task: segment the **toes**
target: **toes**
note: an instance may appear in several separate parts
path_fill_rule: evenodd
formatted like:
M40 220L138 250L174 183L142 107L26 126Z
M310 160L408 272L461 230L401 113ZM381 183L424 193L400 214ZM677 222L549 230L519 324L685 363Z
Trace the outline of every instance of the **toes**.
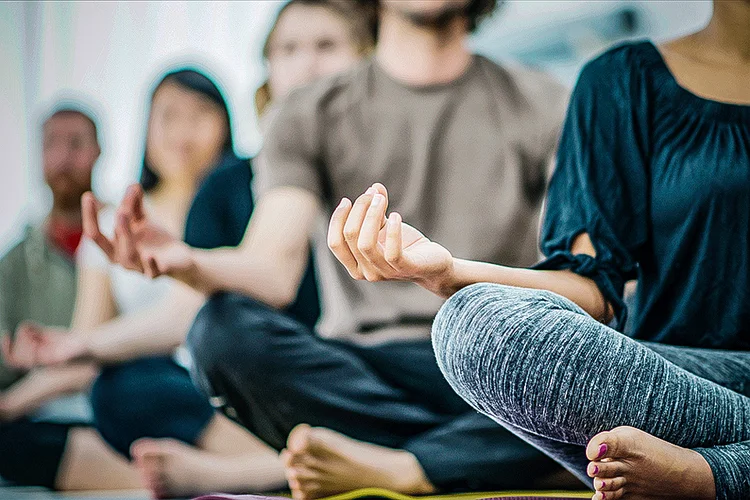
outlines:
M312 429L308 424L300 424L293 429L290 433L287 442L287 450L293 455L299 454L304 452L308 449L310 441L310 436Z
M130 454L133 460L137 460L142 459L146 455L155 453L159 448L157 443L154 439L144 438L133 442L130 448Z
M589 442L586 449L586 455L588 459L592 461L601 460L605 458L622 458L632 455L639 448L638 443L647 435L644 431L628 426L620 426L610 431L600 433L593 437Z
M293 480L289 479L289 484L292 494L292 498L295 500L311 500L320 497L319 493L321 489L321 485L317 481L311 480Z
M616 461L610 461L606 462L590 462L587 468L587 474L593 478L609 478L622 477L625 466L622 462Z
M286 472L287 479L291 482L291 481L300 482L311 481L319 479L320 474L312 469L307 467L296 466L288 469Z
M593 437L589 442L586 448L586 455L589 461L597 461L612 455L610 454L613 450L611 442L612 432L601 432Z
M616 500L620 499L624 497L624 490L622 489L611 491L605 491L607 492L599 491L593 495L592 500Z
M604 478L600 477L596 477L593 482L594 488L598 491L602 491L607 492L622 489L625 484L625 478L623 477Z

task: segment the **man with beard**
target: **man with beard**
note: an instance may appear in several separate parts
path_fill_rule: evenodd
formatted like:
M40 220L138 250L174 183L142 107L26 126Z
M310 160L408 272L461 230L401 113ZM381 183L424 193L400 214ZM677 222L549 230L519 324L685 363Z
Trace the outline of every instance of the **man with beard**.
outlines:
M258 203L242 244L236 249L199 250L170 237L147 218L137 186L130 189L120 209L123 217L113 243L98 234L89 235L113 251L112 260L150 275L167 274L209 294L230 290L213 296L199 314L187 340L196 364L196 379L229 414L282 453L294 498L307 500L361 487L381 487L415 495L443 491L539 487L563 469L490 419L473 411L446 383L437 367L430 340L430 325L442 301L411 284L355 282L327 251L319 252L324 315L315 335L309 328L276 312L293 300L307 261L310 235L326 234L315 226L321 209L330 217L337 199L355 196L379 180L392 186L391 206L418 227L446 243L456 256L523 267L536 262L538 218L566 104L565 90L544 76L524 70L502 67L467 50L467 36L496 6L496 0L383 0L377 3L381 27L375 55L350 71L297 90L270 113L264 147L258 159ZM362 206L351 210L364 219ZM343 292L332 300L331 288Z
M81 195L91 190L92 172L100 153L96 125L93 119L77 107L62 105L48 116L42 126L43 175L52 195L52 208L42 224L28 226L22 239L0 261L0 333L14 332L23 321L30 321L46 325L68 327L71 321L76 298L75 255L82 236ZM7 370L0 371L0 388L5 387L13 377Z
M28 340L11 343L8 336L21 329L34 329L33 323L67 329L72 321L76 297L76 280L75 255L82 236L81 195L91 189L92 172L100 154L96 123L83 105L62 102L49 114L42 124L42 158L44 179L52 194L52 209L41 224L28 226L22 240L0 260L0 337L3 342L3 353L10 358L9 366L29 368L21 371L4 366L0 357L0 476L18 485L66 489L79 489L92 486L87 479L93 469L103 479L96 484L116 488L135 487L137 478L125 461L114 454L90 427L90 410L83 392L97 374L96 367L85 362L53 367L33 368L33 347Z

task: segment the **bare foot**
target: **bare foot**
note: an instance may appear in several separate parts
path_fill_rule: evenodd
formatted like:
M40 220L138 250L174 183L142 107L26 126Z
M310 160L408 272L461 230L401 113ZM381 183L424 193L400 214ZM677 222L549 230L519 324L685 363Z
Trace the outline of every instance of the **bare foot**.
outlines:
M692 450L679 447L633 427L617 427L611 431L598 434L591 439L586 450L587 457L590 461L587 471L589 476L593 478L596 492L592 500L647 500L677 498L687 500L714 500L716 496L713 474L708 464L700 454Z
M407 494L426 494L435 492L434 486L430 483L415 456L407 451L388 448L355 440L329 429L315 428L303 424L296 427L289 436L286 449L281 455L294 500L310 500L360 488L371 487L384 488Z
M140 439L131 446L131 455L145 485L156 499L183 497L219 491L234 493L263 492L283 488L285 484L283 467L280 460L276 454L256 453L232 456L224 456L204 451L173 439Z

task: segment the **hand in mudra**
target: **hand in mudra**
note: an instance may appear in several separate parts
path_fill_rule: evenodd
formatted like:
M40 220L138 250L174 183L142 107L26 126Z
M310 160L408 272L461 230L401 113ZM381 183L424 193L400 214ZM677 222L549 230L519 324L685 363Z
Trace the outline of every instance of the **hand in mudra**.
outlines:
M143 191L139 186L134 185L129 187L117 212L113 238L109 239L101 233L98 222L98 212L101 205L91 192L83 195L82 202L84 234L97 244L112 262L134 271L140 272L152 278L165 274L173 275L177 273L188 271L192 265L191 253L188 246L149 218L145 211L143 203Z
M84 356L86 351L86 345L82 337L75 332L56 327L43 326L30 322L23 322L18 327L13 338L6 334L2 340L2 354L7 364L13 368L20 370L27 371L35 367L62 364L72 361Z
M372 282L388 280L413 281L437 293L453 270L453 258L449 251L440 245L431 241L415 228L403 222L399 213L393 212L387 218L388 194L383 184L375 184L353 203L345 197L334 212L329 225L328 242L329 247L353 278Z

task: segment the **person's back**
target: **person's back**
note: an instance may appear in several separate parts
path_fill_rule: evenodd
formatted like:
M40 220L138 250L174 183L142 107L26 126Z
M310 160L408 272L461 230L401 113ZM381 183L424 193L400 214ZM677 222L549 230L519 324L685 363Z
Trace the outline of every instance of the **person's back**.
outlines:
M529 266L538 260L537 234L542 200L566 100L562 87L544 75L517 68L502 67L481 56L474 56L466 71L451 83L420 86L406 85L389 76L374 59L368 59L353 70L294 92L272 118L259 165L268 167L259 174L261 190L283 186L293 186L313 192L330 211L338 199L356 196L377 180L391 185L391 207L463 258L500 263L513 266ZM396 336L425 336L442 300L426 291L404 283L379 283L375 286L352 280L342 266L329 266L336 274L326 276L342 285L347 303L332 320L330 314L321 325L322 334L334 336L399 327ZM319 256L333 264L334 256L326 251Z

